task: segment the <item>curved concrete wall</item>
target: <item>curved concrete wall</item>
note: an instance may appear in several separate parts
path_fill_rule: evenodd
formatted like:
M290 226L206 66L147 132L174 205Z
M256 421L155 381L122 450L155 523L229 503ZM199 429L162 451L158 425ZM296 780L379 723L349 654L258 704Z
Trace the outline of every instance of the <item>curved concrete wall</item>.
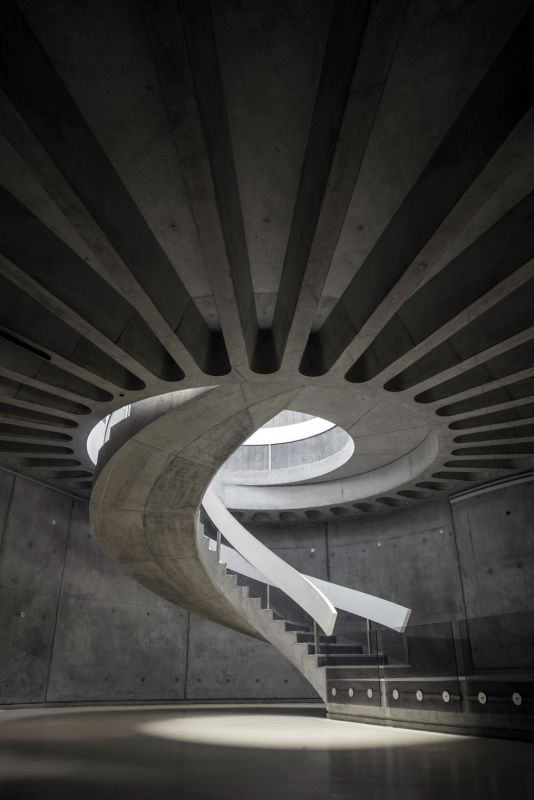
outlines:
M0 703L116 702L146 700L290 698L312 698L312 691L301 676L271 646L197 617L157 597L124 575L96 546L89 526L86 503L0 470L0 629L3 635L0 656ZM534 512L534 480L468 498L451 506L444 499L407 509L317 525L295 524L287 528L256 525L252 532L296 568L317 577L357 585L359 589L386 593L394 600L413 607L413 624L457 620L459 637L466 639L462 624L467 619L467 644L476 674L528 676L534 672L534 544L530 528ZM524 727L530 725L527 705L518 710ZM510 728L510 702L508 708L503 726Z
M438 439L434 432L430 432L421 443L406 455L374 470L358 475L333 479L332 475L326 476L324 482L298 485L254 486L241 485L235 486L230 483L222 485L222 497L226 506L234 510L269 513L283 510L298 514L302 518L311 509L319 509L323 512L348 504L347 514L361 501L376 493L381 489L385 491L399 483L416 477L433 461L439 448Z
M352 458L355 450L353 438L341 428L336 426L319 434L300 440L275 444L266 443L242 446L236 450L219 470L219 477L221 484L241 486L269 486L302 484L314 481L322 482L327 480ZM233 510L241 509L240 505Z
M339 452L347 442L348 434L339 427L334 427L324 433L298 441L270 445L271 469L284 469L316 462L327 458ZM224 466L225 470L240 471L257 470L261 471L269 469L269 445L246 445L238 449L228 460Z

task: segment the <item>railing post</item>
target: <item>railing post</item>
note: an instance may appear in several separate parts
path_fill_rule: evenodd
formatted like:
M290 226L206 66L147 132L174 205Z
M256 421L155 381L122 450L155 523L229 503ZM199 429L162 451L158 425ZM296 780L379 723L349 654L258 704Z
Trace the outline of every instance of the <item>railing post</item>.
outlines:
M372 653L371 644L371 622L368 618L366 621L367 643L368 654L370 655Z
M217 537L216 556L217 562L220 562L221 551L222 535L220 530L217 530Z
M266 608L269 609L270 607L270 585L268 584L266 584Z
M406 632L403 632L402 636L403 638L403 655L405 664L409 664L409 655L408 638Z
M319 657L320 651L320 638L319 627L316 621L314 621L314 641L315 655Z

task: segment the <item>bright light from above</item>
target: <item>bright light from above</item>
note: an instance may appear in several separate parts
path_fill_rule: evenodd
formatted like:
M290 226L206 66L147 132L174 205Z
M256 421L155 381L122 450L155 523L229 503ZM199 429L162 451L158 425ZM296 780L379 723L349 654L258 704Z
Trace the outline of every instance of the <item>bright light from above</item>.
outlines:
M111 428L116 424L130 415L131 405L127 405L120 408L103 418L91 431L87 439L86 445L89 457L94 465L96 465L100 449L109 439Z
M288 425L269 427L265 426L261 428L245 441L243 445L267 445L279 444L303 440L323 433L335 427L335 423L329 421L318 417L312 417L304 421Z
M335 427L335 423L318 417L309 417L303 421L291 424L274 426L265 426L261 428L245 441L243 445L260 445L279 444L303 440L323 433ZM97 463L99 450L109 439L111 428L123 419L130 415L131 405L127 405L120 408L103 418L91 431L87 440L87 451L93 464Z

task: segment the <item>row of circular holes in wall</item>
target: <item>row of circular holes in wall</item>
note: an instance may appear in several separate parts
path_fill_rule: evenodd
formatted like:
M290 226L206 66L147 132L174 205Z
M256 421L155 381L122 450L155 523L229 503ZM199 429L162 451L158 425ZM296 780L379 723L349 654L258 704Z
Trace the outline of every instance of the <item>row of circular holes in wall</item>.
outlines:
M276 517L282 522L295 522L302 521L302 517L293 512L280 512L277 514L269 512L255 512L250 517L251 522L268 522ZM334 507L323 511L318 511L314 510L304 511L304 514L309 521L317 521L321 519L325 519L329 514L336 518L352 516L353 512L348 508L344 507ZM380 508L363 503L359 503L352 506L355 509L366 513L381 510ZM398 507L403 505L402 501L397 501L392 498L382 498L391 502L383 504L392 507ZM243 512L231 510L233 515L238 521L243 521L247 515ZM428 499L430 496L422 496L417 499ZM377 502L383 502L380 498Z
M409 490L404 490L397 493L403 500L392 497L375 498L374 502L389 507L401 507L406 499L430 499L431 495ZM337 518L352 515L352 509L342 506L328 508L322 511L314 510L308 510L303 512L309 521L317 521L331 515ZM297 522L301 517L296 513L289 511L279 513L262 511L251 514L250 518L251 522L270 522L276 515L281 522ZM352 504L351 508L366 513L380 511L380 508L369 503L360 502ZM427 483L424 487L436 491L442 491L450 488L447 484ZM232 514L238 521L242 521L248 515L244 512L232 509Z
M515 706L521 706L523 702L523 696L518 692L514 692L511 697L512 701ZM489 699L486 693L481 691L475 696L480 705L486 705ZM451 699L451 694L446 690L441 693L441 697L444 703L449 703ZM422 690L418 689L415 693L416 700L421 703L424 699L424 694ZM393 700L398 701L400 697L399 689L394 688L391 693ZM373 699L373 688L367 688L366 695L368 699ZM337 687L332 687L330 691L333 697L337 697ZM354 694L354 690L351 686L348 690L348 697L353 698ZM497 701L502 702L503 698L498 696ZM430 697L436 697L433 693ZM452 696L458 698L458 696Z

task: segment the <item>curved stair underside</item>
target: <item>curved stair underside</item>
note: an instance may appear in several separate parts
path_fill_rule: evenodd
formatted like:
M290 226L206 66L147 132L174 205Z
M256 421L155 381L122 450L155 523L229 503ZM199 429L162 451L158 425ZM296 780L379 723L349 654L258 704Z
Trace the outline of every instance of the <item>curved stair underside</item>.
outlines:
M387 601L303 576L260 544L227 511L211 486L220 467L243 440L243 429L255 428L272 418L294 395L296 390L261 387L224 387L172 393L132 405L127 416L111 429L108 441L98 452L98 474L90 504L92 527L101 546L131 576L156 593L211 620L270 642L292 662L325 700L325 674L306 644L297 642L297 632L255 598L213 556L198 516L202 500L211 522L216 522L231 544L240 544L240 553L265 574L272 586L283 588L316 621L329 638L333 631L337 613L329 597L329 590L346 593L339 606L365 617L404 631L410 611Z
M325 700L324 672L306 645L297 641L298 630L291 630L256 598L250 597L246 588L236 584L236 577L227 574L225 566L214 559L198 519L200 504L221 465L249 433L280 411L295 393L295 389L262 387L225 387L173 393L133 405L128 416L111 429L110 439L99 452L98 473L90 504L92 525L97 539L107 554L135 579L156 593L211 620L270 642L292 662ZM321 590L342 588L302 576L283 562L277 565L278 558L257 542L255 546L265 551L261 565L262 570L272 570L272 585L288 570L301 607L308 611L329 636L332 632L336 615L335 609ZM361 594L362 609L355 611L363 615L371 600L383 605L385 610L369 611L368 616L383 624L393 612L391 625L404 629L409 615L409 610ZM214 519L223 513L240 533L255 542L228 513L211 490L207 511Z
M270 392L262 386L256 393L250 391L246 400L241 387L224 387L187 393L178 392L133 406L130 416L113 428L110 439L99 454L99 472L91 499L91 520L97 539L107 554L135 579L156 593L211 620L270 642L292 662L325 700L324 672L306 646L298 643L296 631L287 631L283 620L275 619L271 610L262 608L259 598L250 598L245 588L236 585L236 578L227 574L225 566L214 559L197 518L201 500L219 467L249 433L282 409L295 391Z

